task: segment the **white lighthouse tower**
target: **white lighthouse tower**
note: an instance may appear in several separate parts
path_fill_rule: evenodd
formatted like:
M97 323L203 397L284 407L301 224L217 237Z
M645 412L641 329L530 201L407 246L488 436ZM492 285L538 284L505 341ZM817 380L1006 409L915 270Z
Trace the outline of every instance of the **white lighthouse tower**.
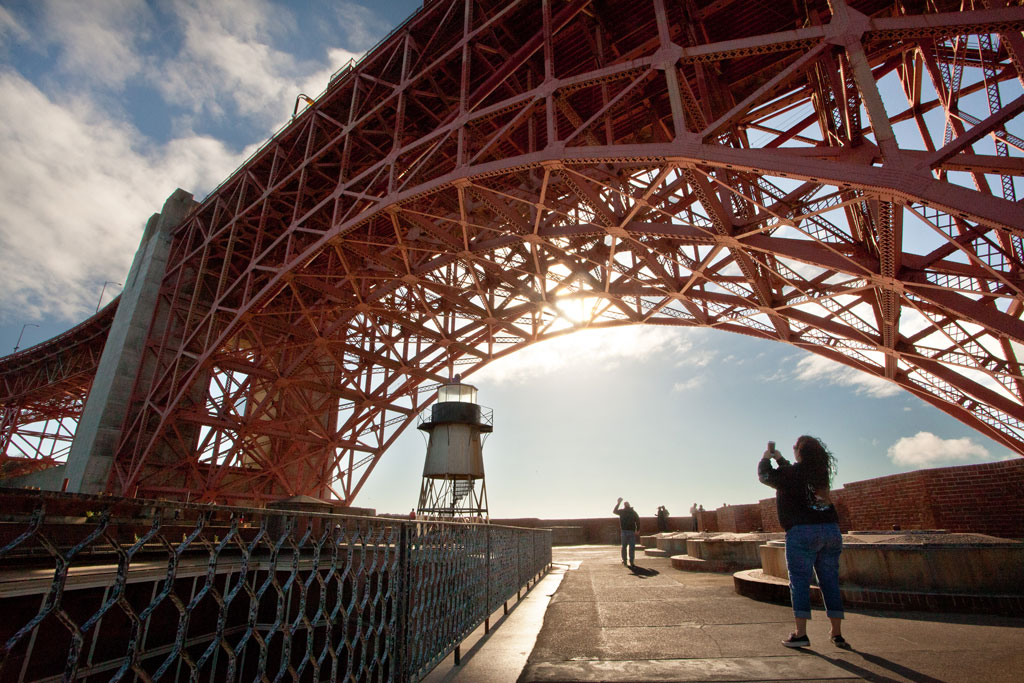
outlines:
M488 520L488 511L482 452L483 436L493 431L492 411L477 405L477 387L461 383L457 375L452 381L439 387L437 402L421 414L418 428L429 434L423 478L417 510L418 517L452 520L479 521Z

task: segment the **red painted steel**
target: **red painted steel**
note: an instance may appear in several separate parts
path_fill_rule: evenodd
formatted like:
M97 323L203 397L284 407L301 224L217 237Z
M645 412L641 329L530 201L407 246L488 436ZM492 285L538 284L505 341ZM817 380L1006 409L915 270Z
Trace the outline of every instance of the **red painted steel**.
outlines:
M1024 147L1014 132L1024 100L1024 8L998 0L735 1L437 0L409 19L205 200L177 230L157 312L109 485L110 493L252 504L296 494L352 501L388 446L424 406L436 384L535 342L585 327L649 324L710 327L788 343L890 381L1024 455L1024 383L1017 355L1024 338L1021 277L1024 206L1016 202Z
M116 299L95 315L65 333L45 342L0 359L0 478L18 476L45 469L66 461L75 430L94 377L117 306Z

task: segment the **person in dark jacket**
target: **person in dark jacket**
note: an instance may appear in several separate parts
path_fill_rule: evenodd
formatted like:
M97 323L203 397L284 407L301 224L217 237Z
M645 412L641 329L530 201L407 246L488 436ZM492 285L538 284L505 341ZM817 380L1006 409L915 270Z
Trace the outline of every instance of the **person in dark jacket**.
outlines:
M635 566L634 562L635 556L635 548L639 526L639 515L628 501L624 503L620 496L613 511L620 519L620 539L622 563L631 567ZM628 564L627 561L627 547L628 549Z
M812 573L816 574L831 627L830 638L839 648L848 646L841 632L844 615L838 579L839 558L842 548L842 538L838 523L838 515L830 497L830 487L835 471L835 459L821 440L805 435L799 437L793 447L796 464L792 464L775 449L771 441L758 466L758 477L761 482L776 489L778 518L786 533L786 557L796 629L783 644L788 647L808 647L810 643L806 630L807 622L811 617L810 592ZM772 459L776 460L777 466L772 466Z
M670 514L665 506L658 506L656 513L658 532L666 532L669 530L669 526L668 522Z

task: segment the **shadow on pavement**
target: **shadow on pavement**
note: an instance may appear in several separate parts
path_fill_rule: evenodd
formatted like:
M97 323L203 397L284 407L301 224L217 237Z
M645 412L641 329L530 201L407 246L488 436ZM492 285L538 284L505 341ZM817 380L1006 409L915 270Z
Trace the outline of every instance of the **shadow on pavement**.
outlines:
M903 679L919 683L944 683L940 680L891 661L882 657L857 650L853 647L844 650L859 656L868 662L902 677L898 679L888 677L867 669L847 660L828 656L818 652L801 648L801 650L818 657L841 669L845 670L868 681L875 683L897 683Z
M647 568L636 565L632 565L630 568L633 574L641 578L646 578L655 576L660 574L659 571L652 568Z
M994 614L970 613L959 613L891 610L857 609L857 613L885 619L906 619L916 621L924 621L962 625L981 625L1021 627L1021 620L1019 616L1013 616Z

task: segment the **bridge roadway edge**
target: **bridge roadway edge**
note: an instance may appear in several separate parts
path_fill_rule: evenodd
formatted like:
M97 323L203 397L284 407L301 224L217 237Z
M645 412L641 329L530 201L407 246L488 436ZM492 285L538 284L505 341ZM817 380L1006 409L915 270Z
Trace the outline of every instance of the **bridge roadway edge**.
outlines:
M459 667L445 662L424 679L430 683L457 682L578 683L652 681L667 683L703 681L821 681L844 680L910 681L1018 681L1024 679L1024 652L1020 647L1024 617L895 612L875 610L848 612L844 632L853 647L847 651L834 647L827 638L828 622L818 609L809 627L812 648L788 650L779 643L793 627L789 606L755 601L735 593L731 574L688 573L672 569L668 558L638 557L638 570L631 571L621 564L616 546L555 547L552 563L569 567L563 574L549 574L532 592L539 604L551 597L541 615L535 606L522 611L519 625L508 620L467 650ZM514 630L499 640L502 627ZM530 654L523 666L524 650Z

